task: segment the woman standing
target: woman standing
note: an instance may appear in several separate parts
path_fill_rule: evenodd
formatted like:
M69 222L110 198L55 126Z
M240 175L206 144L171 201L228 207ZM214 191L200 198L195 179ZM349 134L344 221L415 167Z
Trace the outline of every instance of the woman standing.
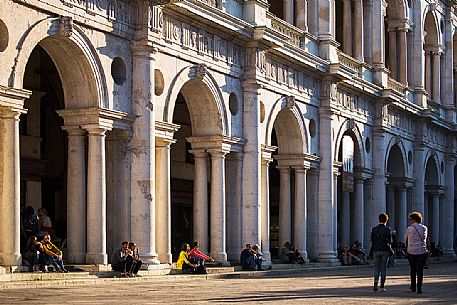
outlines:
M384 213L379 215L378 219L379 221L379 225L373 228L371 234L371 241L372 245L373 257L375 262L374 279L374 283L373 290L378 292L378 286L379 274L381 274L381 283L379 288L380 292L386 292L385 286L387 265L387 261L389 257L391 251L391 247L392 239L391 230L386 224L388 220L388 215Z
M426 251L427 253L426 245L428 230L426 226L422 225L422 221L423 217L419 212L413 212L409 214L410 225L407 229L405 235L405 239L407 246L407 250L410 267L410 273L411 281L410 290L419 294L422 294L423 272L426 260ZM417 286L416 283L416 275L417 277Z

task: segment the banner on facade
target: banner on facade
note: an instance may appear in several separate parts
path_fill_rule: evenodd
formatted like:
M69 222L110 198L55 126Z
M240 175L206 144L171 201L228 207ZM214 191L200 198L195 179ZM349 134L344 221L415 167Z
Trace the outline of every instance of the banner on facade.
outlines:
M342 191L345 192L354 192L354 174L351 172L343 171L342 174Z

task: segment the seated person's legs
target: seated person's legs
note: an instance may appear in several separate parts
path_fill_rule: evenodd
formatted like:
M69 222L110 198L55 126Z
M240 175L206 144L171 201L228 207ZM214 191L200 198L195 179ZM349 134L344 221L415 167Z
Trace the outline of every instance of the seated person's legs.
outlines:
M142 264L142 261L140 260L136 260L138 261L135 261L133 266L132 269L132 274L136 275L138 272Z

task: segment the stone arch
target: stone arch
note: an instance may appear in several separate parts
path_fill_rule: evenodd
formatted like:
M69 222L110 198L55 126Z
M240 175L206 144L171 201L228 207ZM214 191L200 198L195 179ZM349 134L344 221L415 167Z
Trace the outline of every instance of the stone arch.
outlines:
M386 14L391 18L407 18L408 16L408 5L405 0L387 0L388 4Z
M428 9L424 11L422 29L422 33L426 34L424 37L424 42L427 46L427 44L431 44L438 45L441 41L440 37L441 38L438 19L436 15L436 12L429 7Z
M275 102L268 116L266 124L264 144L271 145L271 135L275 127L278 138L278 144L281 148L281 154L291 154L295 153L300 154L309 153L309 148L310 146L308 132L305 126L302 113L295 103L294 97L282 97ZM289 138L295 139L292 141L284 141L284 137L280 137L278 133L282 134L285 132L289 133Z
M389 160L390 154L396 145L396 147L398 147L402 160L402 164L403 168L399 171L403 173L403 177L406 177L407 173L408 173L407 168L407 159L408 161L407 155L407 151L401 138L397 137L392 137L389 142L387 146L385 158L384 163L385 169L387 170L389 164Z
M230 127L228 123L227 112L224 102L221 90L215 79L209 72L206 65L202 65L189 66L181 70L172 81L166 97L163 116L163 120L171 123L173 120L173 114L177 97L180 91L188 103L189 112L191 117L194 136L211 135L221 134L226 136L230 136ZM217 125L210 120L217 116Z
M355 158L354 162L356 166L365 167L364 143L362 135L359 128L352 119L347 119L340 127L336 137L335 143L334 160L338 160L338 156L341 143L341 141L344 135L349 135L354 142L356 151L359 152L353 157Z
M106 80L100 60L94 47L81 29L72 23L71 17L62 17L60 18L50 18L42 20L33 25L20 41L17 47L18 51L15 64L10 75L10 86L17 88L22 88L25 69L29 58L34 48L39 44L48 53L54 62L57 68L62 81L66 109L75 108L98 107L110 108L106 85Z
M427 185L441 185L440 164L438 156L435 150L431 149L426 154L424 166L425 170L424 174L425 176L424 178Z

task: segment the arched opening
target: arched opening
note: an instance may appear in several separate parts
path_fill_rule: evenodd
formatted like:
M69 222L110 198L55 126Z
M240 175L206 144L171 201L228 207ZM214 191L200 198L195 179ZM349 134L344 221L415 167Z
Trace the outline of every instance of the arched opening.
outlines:
M364 223L363 186L364 182L361 178L360 170L362 166L361 150L356 137L352 130L347 130L341 138L338 153L338 159L340 167L340 174L337 179L337 241L339 250L346 246L349 248L356 241L363 245L364 243L364 233L363 235Z
M269 5L269 11L273 14L279 18L284 19L283 9L284 3L283 5L283 0L268 0Z
M270 221L269 236L269 250L271 257L287 260L287 258L282 256L281 250L284 244L288 243L295 246L299 250L303 257L307 258L306 242L303 238L306 234L306 220L304 212L300 209L305 201L306 194L301 193L306 189L306 174L304 164L304 138L296 116L290 108L283 108L277 115L271 130L270 140L271 146L279 148L273 152L273 161L268 166L269 183L268 187L269 191L269 217Z
M390 150L387 162L387 174L388 178L387 193L387 213L389 217L388 225L396 232L396 242L403 242L405 232L407 225L408 191L409 184L408 186L405 174L405 159L400 148L399 144L394 144Z
M38 209L44 208L51 221L50 223L43 223L44 216L40 217L41 226L33 228L30 223L30 215L23 214L25 223L25 231L21 238L21 245L25 246L27 236L34 235L39 239L47 232L51 233L53 241L60 247L66 238L66 210L67 146L66 137L62 129L63 120L55 110L64 109L64 94L60 77L56 66L50 56L39 44L33 50L27 64L23 81L25 89L31 90L33 94L25 103L24 107L29 111L20 117L20 145L21 167L21 206L23 210L28 206L32 206L36 214Z
M182 86L176 99L173 111L173 123L180 127L174 134L175 143L171 146L170 165L171 207L171 249L173 261L177 259L182 243L191 243L195 240L199 240L201 251L211 253L216 260L223 261L228 260L225 251L225 233L218 229L225 221L225 205L211 187L217 185L222 186L217 190L224 190L226 182L218 180L218 174L224 173L225 169L224 157L227 152L222 150L222 137L223 131L221 115L217 107L213 94L204 82L199 79L191 79ZM223 209L223 213L211 213L214 208ZM216 239L219 233L223 234Z
M431 156L427 161L425 173L425 190L424 215L424 222L429 228L429 232L430 242L434 242L438 245L440 242L440 222L442 211L442 197L444 189L440 187L439 182L439 169L437 165L437 161L436 156Z
M404 84L407 84L407 65L408 43L407 34L410 27L407 19L405 6L403 1L388 0L386 15L384 18L384 40L385 42L384 47L386 67L390 70L390 77Z
M432 12L428 12L425 19L424 26L424 32L425 40L424 44L425 60L425 88L429 95L428 98L436 103L440 103L440 79L441 81L440 73L442 49L439 43L439 37L438 26Z

